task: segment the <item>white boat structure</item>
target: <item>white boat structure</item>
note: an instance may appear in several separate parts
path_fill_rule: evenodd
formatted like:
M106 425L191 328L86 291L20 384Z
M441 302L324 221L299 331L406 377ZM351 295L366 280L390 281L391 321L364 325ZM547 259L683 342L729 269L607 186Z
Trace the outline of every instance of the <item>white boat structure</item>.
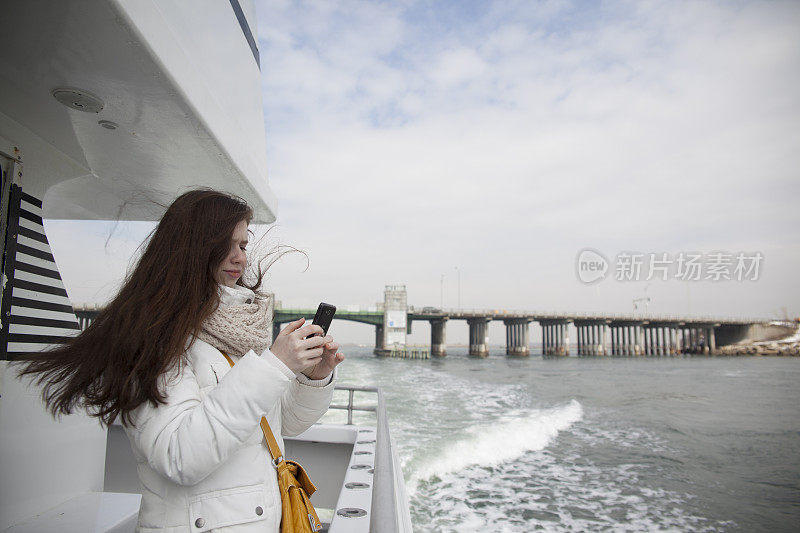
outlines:
M3 60L0 70L0 164L2 168L2 208L0 230L3 256L0 345L0 532L133 532L140 499L134 460L122 427L102 428L94 418L77 413L55 421L43 408L39 390L16 378L12 361L23 353L41 351L80 329L45 233L43 219L122 220L158 220L164 206L181 191L198 186L220 188L245 197L254 208L257 223L270 223L276 219L277 202L268 185L254 4L251 0L8 0L3 2L4 28L0 36ZM368 387L346 387L349 402L331 407L348 410L348 424L318 424L296 438L286 439L287 456L299 459L320 489L312 498L329 532L411 532L409 509L400 466L391 442L381 390ZM353 410L375 410L376 425L353 425ZM368 408L353 404L355 392L377 395L377 404Z

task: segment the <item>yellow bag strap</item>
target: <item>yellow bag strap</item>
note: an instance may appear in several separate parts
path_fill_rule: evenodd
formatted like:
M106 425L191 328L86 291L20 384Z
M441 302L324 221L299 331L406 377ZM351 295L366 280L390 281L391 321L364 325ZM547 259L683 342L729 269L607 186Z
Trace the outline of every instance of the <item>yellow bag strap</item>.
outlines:
M268 446L271 455L276 466L284 460L279 446L265 417L262 417L260 423L261 428ZM232 368L235 364L226 352L221 352Z

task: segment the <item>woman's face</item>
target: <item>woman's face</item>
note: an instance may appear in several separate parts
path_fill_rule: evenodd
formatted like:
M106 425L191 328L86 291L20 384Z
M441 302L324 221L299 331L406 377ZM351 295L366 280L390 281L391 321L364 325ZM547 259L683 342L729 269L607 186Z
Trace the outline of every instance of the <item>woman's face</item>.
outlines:
M228 254L217 269L216 275L216 279L218 283L231 287L235 286L237 281L242 275L245 269L247 262L247 257L245 251L246 246L248 242L248 228L247 221L243 220L237 224L232 234L230 246Z

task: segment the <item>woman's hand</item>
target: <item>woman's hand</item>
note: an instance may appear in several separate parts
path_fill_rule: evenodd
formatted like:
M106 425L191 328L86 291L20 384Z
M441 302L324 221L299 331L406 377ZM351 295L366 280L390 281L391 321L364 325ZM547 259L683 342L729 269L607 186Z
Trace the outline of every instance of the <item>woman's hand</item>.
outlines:
M319 325L308 324L304 325L306 319L302 318L290 323L279 333L270 349L287 367L295 373L306 371L319 365L324 358L326 344L335 344L330 336L322 337L323 330ZM307 338L310 334L315 336Z
M328 376L338 364L344 360L344 355L337 352L339 345L334 342L327 342L324 346L324 348L321 360L308 370L302 372L310 379L315 380L323 379Z

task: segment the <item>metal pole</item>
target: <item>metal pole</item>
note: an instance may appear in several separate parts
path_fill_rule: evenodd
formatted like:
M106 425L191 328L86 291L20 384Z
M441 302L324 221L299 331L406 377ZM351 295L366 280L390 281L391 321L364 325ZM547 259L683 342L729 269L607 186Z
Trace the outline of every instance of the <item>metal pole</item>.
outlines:
M458 309L462 308L461 307L460 298L461 287L460 282L460 271L458 267L456 266L455 268L457 272L458 286L458 301L457 299L458 305Z
M347 424L352 426L353 422L353 409L354 403L353 405L354 395L354 390L350 389L352 390L349 390L348 409L348 420Z

